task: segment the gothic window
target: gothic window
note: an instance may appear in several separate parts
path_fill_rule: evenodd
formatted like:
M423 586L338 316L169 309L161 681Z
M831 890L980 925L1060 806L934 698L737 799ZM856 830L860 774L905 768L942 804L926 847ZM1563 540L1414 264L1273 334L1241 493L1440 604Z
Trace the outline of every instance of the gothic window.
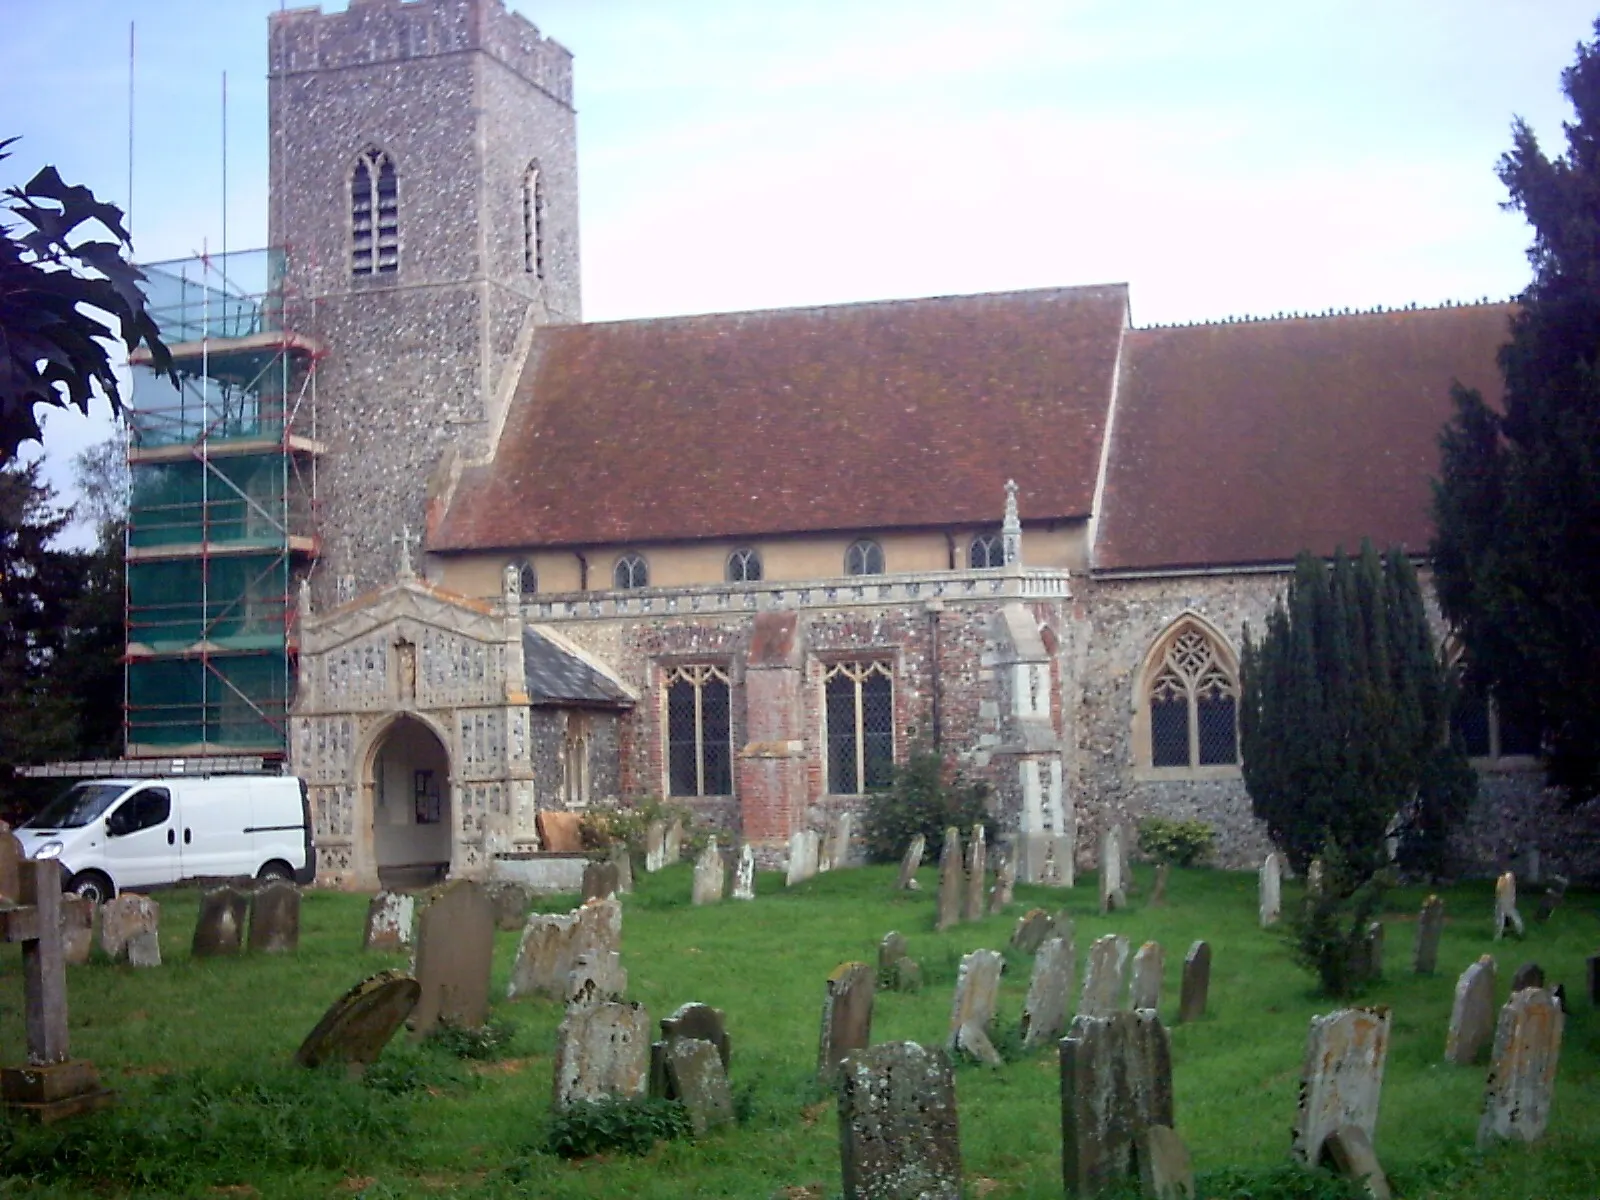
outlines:
M352 274L356 276L395 273L398 269L398 182L393 160L388 154L376 148L369 148L358 157L351 178Z
M628 553L619 558L614 569L614 588L619 589L636 589L648 586L648 570L646 560L638 553Z
M884 554L880 544L867 538L855 542L848 548L845 558L845 570L847 575L854 576L883 574L885 569Z
M1004 561L1003 541L1000 535L996 534L977 535L972 539L969 549L969 567L973 569L985 569L1003 566Z
M759 552L750 548L741 548L735 550L728 558L726 569L727 582L751 582L760 581L763 577L763 565Z
M673 668L667 675L666 706L669 794L675 796L732 795L731 714L730 688L727 673L720 667L697 665Z
M1147 690L1149 725L1149 762L1152 767L1182 768L1236 764L1238 760L1237 703L1239 691L1236 676L1213 638L1195 622L1185 621L1167 638L1155 660Z
M590 798L589 781L589 750L590 742L587 724L580 714L573 713L568 715L568 722L563 749L563 798L568 810L581 810L587 807Z
M544 202L542 178L539 164L536 160L529 165L524 174L522 202L523 214L524 260L524 271L540 280L544 279Z
M824 690L828 769L827 791L833 794L857 794L889 787L894 763L893 681L891 668L886 662L839 662L825 670Z
M530 595L538 592L538 580L536 568L531 560L523 559L513 563L518 573L518 589L521 595Z

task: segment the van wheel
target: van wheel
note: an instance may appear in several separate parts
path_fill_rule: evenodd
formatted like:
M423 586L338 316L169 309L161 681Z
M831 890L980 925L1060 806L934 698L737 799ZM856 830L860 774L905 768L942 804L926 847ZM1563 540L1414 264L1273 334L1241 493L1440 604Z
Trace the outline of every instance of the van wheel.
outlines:
M256 878L260 882L293 881L293 871L285 862L275 860L264 865L259 871Z
M110 879L100 871L88 870L74 875L70 881L67 890L81 898L87 899L96 904L102 904L114 897L115 889Z

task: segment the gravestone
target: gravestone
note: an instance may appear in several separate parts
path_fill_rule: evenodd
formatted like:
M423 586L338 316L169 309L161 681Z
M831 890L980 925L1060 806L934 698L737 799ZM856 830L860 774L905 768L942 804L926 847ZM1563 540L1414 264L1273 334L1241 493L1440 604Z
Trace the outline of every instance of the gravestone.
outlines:
M820 836L810 829L801 829L791 834L785 886L793 886L812 878L818 873Z
M645 870L650 874L662 869L666 864L666 839L667 825L664 820L657 819L647 824L645 835Z
M138 966L159 966L159 904L145 896L130 892L124 892L102 905L100 935L101 950L112 960ZM145 952L153 944L155 961L149 962ZM141 939L141 946L135 946L135 939Z
M1102 833L1099 868L1100 900L1100 911L1102 915L1126 907L1126 890L1123 876L1124 860L1122 843L1123 837L1121 825L1113 824Z
M896 884L896 890L916 890L916 872L920 867L925 848L925 836L919 833L912 838L902 857Z
M1325 870L1322 860L1318 857L1311 860L1306 874L1306 894L1315 897L1323 891Z
M421 991L410 1021L413 1038L420 1039L431 1033L441 1022L472 1030L483 1026L488 1014L488 995L494 943L495 921L494 909L479 883L459 879L435 894L418 915L414 973Z
M898 932L890 932L880 943L879 952L878 985L880 989L898 992L918 992L921 986L921 973L919 964L908 956L906 941Z
M692 885L692 904L696 906L720 902L723 898L725 883L725 870L716 837L712 836L695 862Z
M1508 927L1514 930L1518 937L1524 936L1524 923L1517 910L1516 901L1516 880L1513 873L1505 872L1497 880L1495 892L1494 931L1494 940L1500 940Z
M990 893L988 911L990 915L1000 914L1013 903L1016 874L1014 853L1007 853L1000 858L997 864L995 875L995 881Z
M754 881L755 865L754 846L746 841L740 847L731 890L731 898L738 900L751 900L755 899Z
M1543 1135L1549 1118L1565 1017L1552 995L1539 987L1515 992L1500 1012L1477 1139L1480 1151L1500 1140L1535 1141Z
M862 962L848 962L839 965L828 977L821 1021L818 1057L818 1075L825 1080L831 1079L843 1058L853 1050L864 1049L869 1045L876 980L874 969Z
M482 885L495 913L496 929L504 931L514 931L522 928L532 901L532 892L526 885L509 881L490 881Z
M1075 949L1070 938L1052 937L1041 944L1036 954L1030 983L1022 1011L1021 1024L1024 1048L1030 1050L1058 1039L1066 1028L1068 1007L1075 989Z
M547 853L580 854L584 852L582 829L582 813L551 810L541 810L536 815L536 826L542 850Z
M0 832L0 897L16 902L20 894L21 863L26 862L26 855L19 839L8 829Z
M295 1052L294 1061L301 1066L314 1067L337 1062L358 1070L374 1062L414 1009L421 990L416 980L400 971L388 970L360 982L335 1001Z
M584 866L581 888L582 900L587 901L593 899L605 899L615 895L620 891L618 866L614 860L608 860L603 862L591 861ZM521 928L520 920L516 928Z
M684 826L681 818L675 818L668 824L663 841L663 854L666 865L673 865L681 861L684 832Z
M1002 1065L1002 1060L989 1038L989 1030L996 1014L1000 976L1004 961L998 951L979 949L964 956L960 966L952 1008L947 1045L949 1052L961 1051L975 1059L996 1066Z
M1511 978L1510 991L1513 994L1529 988L1545 988L1545 974L1541 966L1536 962L1529 961L1519 966Z
M878 956L878 968L880 980L885 980L892 974L895 964L907 957L908 951L906 939L897 931L890 931L880 941Z
M623 914L621 902L615 897L585 902L575 911L576 922L572 934L572 951L574 958L579 954L596 951L619 951Z
M1282 865L1279 855L1272 851L1264 859L1258 873L1258 914L1260 928L1267 928L1276 924L1281 916L1281 887Z
M408 893L379 891L369 904L363 945L366 950L395 951L410 947L415 913L415 897Z
M1155 1200L1192 1200L1196 1193L1191 1157L1182 1140L1170 1126L1154 1124L1147 1126L1139 1155L1139 1174L1144 1195Z
M1182 977L1178 1018L1180 1024L1202 1019L1207 1006L1212 953L1208 942L1198 939L1191 946L1185 958Z
M1472 1065L1488 1043L1494 1027L1495 1003L1496 961L1486 954L1463 972L1456 985L1445 1050L1445 1060L1460 1065Z
M1371 1140L1375 1131L1391 1025L1388 1009L1356 1008L1312 1017L1300 1088L1300 1100L1293 1131L1291 1155L1305 1167L1320 1164L1326 1139L1342 1126L1355 1124Z
M1121 1180L1134 1178L1147 1132L1154 1125L1173 1127L1173 1102L1170 1038L1154 1011L1118 1012L1104 1017L1077 1016L1059 1044L1063 1144L1063 1172L1067 1195L1092 1196Z
M849 812L843 812L836 815L830 828L819 862L819 871L824 871L844 868L847 864L854 816Z
M961 1168L956 1100L951 1062L943 1052L910 1042L893 1042L850 1054L840 1068L838 1090L841 1168L844 1200L960 1200Z
M665 1065L673 1097L685 1106L695 1137L702 1137L713 1129L733 1124L735 1119L731 1091L725 1068L716 1046L705 1040L687 1037L677 1037L665 1041Z
M962 896L965 880L963 871L961 842L959 831L954 827L947 827L939 865L939 888L935 931L942 931L952 927L960 921Z
M975 824L972 828L967 850L967 869L962 916L964 921L976 921L981 919L985 912L985 886L987 866L987 849L985 831L983 824Z
M607 1001L623 1001L626 997L628 975L616 951L593 950L576 955L564 991L564 999L567 1006L586 1006Z
M709 1042L717 1048L725 1071L731 1068L731 1040L726 1031L725 1011L697 1002L688 1002L660 1021L663 1039L669 1041L677 1037L693 1038Z
M285 953L297 950L300 924L300 891L294 884L286 881L274 881L257 888L251 898L248 937L248 948L251 953Z
M1078 1016L1105 1017L1117 1012L1125 991L1125 980L1129 955L1129 942L1125 936L1108 934L1096 940L1091 946L1086 964L1083 991L1079 1002Z
M1392 1192L1367 1134L1361 1127L1354 1125L1343 1125L1328 1136L1324 1143L1324 1158L1331 1162L1337 1173L1363 1186L1372 1200L1391 1200Z
M1364 955L1369 979L1376 980L1382 977L1384 970L1384 927L1381 921L1372 921L1368 927L1365 940Z
M623 894L632 894L634 890L634 865L632 855L625 844L619 843L612 847L608 861L615 865L617 872L616 892Z
M1011 939L1011 945L1026 954L1036 953L1044 941L1055 934L1055 920L1043 909L1035 908L1030 910L1019 919Z
M1414 946L1413 969L1415 973L1429 975L1435 973L1444 920L1444 901L1436 895L1429 895L1420 910Z
M591 1006L569 1008L558 1030L554 1077L554 1105L561 1110L576 1101L595 1100L603 1097L636 1098L645 1095L648 1080L649 1058L649 1017L643 1006L636 1003L605 1002Z
M1541 924L1547 922L1562 903L1569 881L1564 875L1552 875L1551 882L1541 897L1534 919Z
M249 897L229 886L205 891L201 897L199 914L193 937L191 954L194 958L239 954L242 944L249 906Z
M1552 996L1556 1001L1562 1012L1566 1014L1570 1012L1568 1005L1566 992L1564 983L1557 983L1550 990Z
M1158 942L1150 941L1143 944L1133 957L1130 987L1130 1008L1134 1010L1144 1009L1159 1010L1164 980L1164 951Z
M1166 902L1166 892L1171 868L1170 864L1164 862L1157 865L1152 893L1147 903L1147 907L1164 907Z
M94 943L94 927L97 910L96 903L88 898L73 896L62 896L60 912L63 959L67 965L81 966L88 964Z

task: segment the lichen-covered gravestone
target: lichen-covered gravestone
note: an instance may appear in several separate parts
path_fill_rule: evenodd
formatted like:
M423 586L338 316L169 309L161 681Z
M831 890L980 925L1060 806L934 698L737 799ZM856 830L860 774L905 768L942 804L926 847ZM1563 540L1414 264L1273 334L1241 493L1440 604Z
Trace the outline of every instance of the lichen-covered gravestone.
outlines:
M1130 1008L1134 1010L1146 1009L1159 1010L1164 979L1164 952L1159 943L1151 941L1143 944L1133 957L1130 987Z
M410 947L415 913L415 898L411 894L380 890L369 903L364 936L364 950L394 951Z
M785 886L793 886L812 878L818 873L820 853L820 835L809 829L800 829L791 834Z
M62 896L60 912L63 958L67 964L81 966L88 963L94 943L94 928L97 909L95 902L87 898L74 896Z
M302 1066L313 1067L336 1062L358 1069L374 1062L414 1009L421 990L416 980L401 972L392 970L379 973L357 984L335 1002L301 1044L295 1055L295 1061Z
M867 963L849 962L839 965L828 977L821 1021L818 1058L818 1075L824 1079L831 1079L838 1065L850 1051L869 1046L876 981L875 972Z
M1470 1065L1477 1059L1488 1042L1494 1027L1496 963L1492 956L1484 955L1461 974L1456 985L1445 1050L1445 1060L1460 1065Z
M1495 892L1494 939L1501 940L1507 928L1512 928L1518 937L1524 936L1524 923L1518 912L1516 902L1516 879L1513 873L1505 872L1497 880Z
M668 1099L678 1099L667 1066L667 1050L669 1042L681 1038L691 1038L710 1043L717 1049L725 1075L731 1065L731 1042L725 1028L725 1015L723 1011L698 1002L688 1002L660 1021L661 1040L652 1043L650 1050L649 1092L653 1096Z
M1328 1136L1324 1143L1325 1158L1330 1161L1337 1173L1362 1185L1371 1200L1391 1200L1392 1194L1386 1176L1379 1163L1369 1137L1358 1125L1343 1125Z
M962 1192L958 1121L951 1064L945 1053L910 1042L893 1042L850 1054L839 1069L839 1103L841 1169L844 1200L958 1200Z
M414 1038L426 1037L441 1021L463 1028L480 1028L488 1016L488 995L494 942L495 918L493 907L481 886L470 880L457 880L438 892L418 916L414 975L422 991L410 1022Z
M1356 1008L1312 1017L1300 1089L1300 1101L1293 1130L1292 1155L1301 1165L1316 1166L1321 1162L1325 1140L1343 1125L1357 1125L1371 1141L1374 1137L1390 1033L1390 1016L1387 1009Z
M1443 900L1436 895L1429 895L1420 910L1414 946L1413 969L1415 973L1430 975L1435 972L1445 913Z
M902 857L896 884L897 890L914 890L916 882L916 873L920 866L925 849L925 836L919 833L913 837Z
M159 904L145 896L125 891L102 906L100 933L100 944L103 952L114 961L128 963L135 966L157 966L161 965L159 941Z
M1211 949L1208 943L1198 939L1191 946L1185 958L1182 978L1178 1019L1179 1023L1191 1022L1202 1018L1207 1007L1211 962Z
M964 956L960 966L953 1002L946 1049L952 1052L960 1051L980 1061L999 1067L1003 1061L990 1040L989 1031L996 1014L1003 959L998 951L979 949Z
M1011 945L1024 953L1035 954L1045 941L1056 933L1055 920L1043 909L1035 908L1030 910L1019 919L1011 939Z
M962 850L959 830L954 827L947 827L939 865L939 890L937 903L936 930L941 931L952 927L960 921L962 894L965 880L962 859Z
M1267 928L1276 924L1281 916L1281 887L1282 865L1279 855L1272 851L1264 859L1258 875L1258 913L1260 928Z
M1014 889L1016 877L1015 854L1007 852L999 858L995 873L995 881L989 896L988 911L991 916L1002 912L1013 903Z
M248 948L251 953L285 953L297 950L300 924L300 891L294 884L283 881L275 881L258 888L251 897L248 940Z
M559 914L534 913L528 916L515 957L507 997L513 999L536 994L557 998L564 989L575 957L572 948L572 935L577 923L577 913Z
M1030 1050L1059 1038L1066 1027L1068 1007L1075 988L1075 948L1070 937L1049 937L1038 949L1021 1019L1024 1048Z
M1060 1044L1063 1174L1067 1195L1092 1196L1122 1179L1135 1178L1143 1143L1150 1127L1174 1125L1170 1038L1155 1013L1148 1011L1120 1012L1101 1017L1077 1016Z
M650 1038L648 1015L642 1004L609 1002L592 1006L570 1008L558 1029L554 1087L555 1107L564 1108L576 1101L606 1097L633 1098L645 1095L648 1079Z
M681 860L684 837L684 826L681 818L674 818L667 827L663 843L663 851L665 863L670 866L677 863Z
M1543 1135L1549 1118L1565 1017L1554 996L1540 987L1515 992L1500 1012L1477 1139L1480 1150L1500 1140L1535 1141Z
M665 1042L665 1065L673 1096L687 1108L695 1137L700 1137L713 1129L732 1124L734 1120L733 1103L727 1075L716 1046L702 1039L678 1037Z
M1124 876L1123 834L1121 826L1113 824L1102 833L1099 868L1100 912L1106 914L1115 910L1125 908L1127 903Z
M718 903L724 898L725 870L716 837L712 836L694 864L691 900L694 905Z
M1129 953L1129 940L1121 935L1107 934L1096 940L1090 947L1085 970L1084 984L1077 1015L1096 1017L1106 1017L1117 1011L1125 991L1125 984Z
M614 861L608 860L603 862L591 861L585 864L580 892L583 900L602 899L615 895L619 890L618 867Z
M980 920L985 915L985 885L987 866L987 850L985 830L983 824L974 824L970 834L967 855L967 873L963 904L962 919L966 921Z
M666 865L666 839L667 825L665 821L658 819L647 824L645 835L646 848L645 857L645 870L650 874L662 869Z
M616 891L623 894L631 894L634 890L634 865L632 856L626 844L617 843L613 847L607 860L616 866L617 876Z
M513 931L522 929L532 900L532 892L525 884L509 881L491 881L483 885L495 912L496 928L503 931Z
M836 815L833 821L819 858L819 871L828 871L845 867L848 861L849 850L853 828L853 813L843 812Z
M576 955L566 985L564 999L568 1007L590 1005L606 1001L619 1001L625 999L627 988L627 971L621 964L620 954L614 951L589 951Z
M248 896L230 887L207 890L202 894L199 913L193 937L191 953L193 957L206 957L238 954L241 949L249 905Z
M754 880L755 867L754 846L746 841L740 846L731 893L732 898L738 900L751 900L755 899Z

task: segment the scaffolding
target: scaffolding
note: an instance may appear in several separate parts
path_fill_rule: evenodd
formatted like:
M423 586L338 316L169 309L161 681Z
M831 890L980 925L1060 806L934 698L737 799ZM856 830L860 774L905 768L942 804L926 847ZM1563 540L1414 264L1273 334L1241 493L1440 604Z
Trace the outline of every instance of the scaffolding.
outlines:
M133 356L128 455L131 489L127 537L125 734L129 757L252 755L282 759L295 677L294 594L317 555L317 486L316 363L321 356L314 307L286 295L283 251L255 250L144 265L148 307L173 355L177 381L152 374L145 352Z

